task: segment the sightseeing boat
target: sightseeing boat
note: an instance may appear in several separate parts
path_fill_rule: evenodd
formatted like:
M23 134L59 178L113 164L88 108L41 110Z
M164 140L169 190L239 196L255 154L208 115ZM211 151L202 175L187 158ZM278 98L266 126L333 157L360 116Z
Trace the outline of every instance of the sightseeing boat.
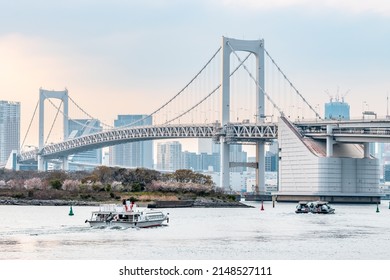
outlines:
M336 210L327 203L329 202L323 201L311 201L313 202L300 201L296 207L295 213L305 213L324 214L333 214Z
M91 227L98 228L103 228L107 227L114 228L126 228L135 227L140 228L161 226L166 221L168 224L169 220L169 213L165 214L162 211L152 210L146 208L142 208L136 207L134 203L127 202L123 205L109 204L104 204L99 206L99 210L93 211L90 219L85 221L89 223Z

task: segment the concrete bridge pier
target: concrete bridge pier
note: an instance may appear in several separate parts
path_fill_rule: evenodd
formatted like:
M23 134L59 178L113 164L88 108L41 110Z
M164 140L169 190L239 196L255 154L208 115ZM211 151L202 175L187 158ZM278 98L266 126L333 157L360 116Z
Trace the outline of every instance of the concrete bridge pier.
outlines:
M65 171L69 170L69 165L68 158L69 157L65 156L61 158L62 164L62 170Z
M334 126L332 125L327 125L327 129L326 144L326 157L332 157L333 155L333 146L335 142L333 139L333 132Z
M47 168L45 167L47 166L46 162L42 156L38 155L38 160L37 158L38 164L38 171L46 171Z
M264 194L266 190L265 187L265 146L264 141L258 141L256 144L256 160L257 164L256 175L256 184L258 188L259 193Z
M228 190L230 187L230 170L229 166L230 160L230 147L228 143L227 144L226 139L225 137L221 137L220 150L221 161L220 170L220 187L226 189L224 190Z
M364 158L370 158L370 146L369 144L371 143L365 143L363 144L364 146Z

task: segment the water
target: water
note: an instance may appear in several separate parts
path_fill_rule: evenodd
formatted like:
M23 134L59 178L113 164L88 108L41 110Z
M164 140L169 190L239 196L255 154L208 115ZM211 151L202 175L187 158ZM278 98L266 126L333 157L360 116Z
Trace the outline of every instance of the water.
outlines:
M57 259L62 260L88 259L92 260L109 259L107 260L126 259L148 260L153 259L231 259L308 260L312 259L321 260L377 259L390 260L390 210L386 201L380 206L380 213L376 213L376 205L334 205L337 211L335 215L294 214L295 204L289 203L278 203L274 209L271 203L264 203L265 211L260 211L258 203L251 203L257 208L197 208L163 209L171 214L169 226L154 228L117 230L119 229L92 229L84 222L97 207L73 207L74 216L68 216L69 207L53 206L0 206L1 227L0 232L0 259L45 260Z

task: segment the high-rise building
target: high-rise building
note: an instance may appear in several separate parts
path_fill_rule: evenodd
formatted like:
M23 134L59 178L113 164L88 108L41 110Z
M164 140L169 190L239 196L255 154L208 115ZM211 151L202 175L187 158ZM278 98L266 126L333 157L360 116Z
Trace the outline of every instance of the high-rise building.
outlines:
M77 137L84 136L102 131L102 127L99 120L95 119L75 119L68 121L68 128L69 134L68 139L72 139ZM98 165L102 163L102 149L96 149L82 152L69 156L69 162L88 163L94 165ZM90 167L93 168L93 166Z
M230 162L239 162L243 163L247 162L247 152L246 152L242 150L242 146L241 144L237 144L235 145L230 145ZM247 167L234 167L229 169L232 172L242 172L247 170Z
M220 144L213 143L212 139L198 139L198 150L199 154L203 155L202 160L202 170L208 170L211 168L216 172L220 172ZM247 154L242 148L242 144L235 144L230 146L230 162L247 162ZM234 167L229 169L232 172L239 172L246 171L247 167Z
M345 120L349 120L350 118L350 106L348 103L344 102L344 99L341 99L341 102L337 97L335 100L331 99L329 103L325 103L325 119Z
M213 142L212 139L208 138L199 138L198 141L198 152L199 154L206 153L210 155L212 154L219 153L220 153L220 145Z
M182 152L182 146L180 142L176 141L170 141L172 142L158 143L157 146L157 169L160 170L174 171L178 169L182 169L183 168L182 157L183 159Z
M383 169L383 178L385 182L390 182L390 165L388 164L384 164Z
M220 155L219 153L205 154L203 153L198 156L200 156L201 164L201 170L205 171L209 171L220 172Z
M201 165L200 159L200 155L193 152L185 151L181 153L182 160L182 164L181 168L186 169L190 169L194 171L198 171L202 170Z
M0 101L0 163L4 164L8 159L12 150L16 150L19 151L20 145L20 102Z
M267 151L265 157L265 171L268 172L276 172L277 170L277 155L269 151Z
M136 167L153 168L153 141L142 141L131 143L122 144L110 147L110 165L115 165L127 167ZM118 118L114 122L115 127L131 126L135 126L152 125L152 118L145 115L118 115Z

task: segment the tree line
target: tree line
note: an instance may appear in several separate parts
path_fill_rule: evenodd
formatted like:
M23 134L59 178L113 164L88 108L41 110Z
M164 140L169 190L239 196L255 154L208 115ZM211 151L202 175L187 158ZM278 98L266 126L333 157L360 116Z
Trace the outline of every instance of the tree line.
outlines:
M78 192L76 191L104 191L112 193L117 192L141 192L145 191L176 192L188 192L200 194L207 194L217 191L215 185L210 176L184 169L177 170L171 173L164 173L154 170L143 168L137 168L133 169L114 167L100 166L91 171L71 171L67 172L61 171L48 171L44 172L32 171L16 171L0 169L0 188L7 189L47 190L51 189Z

